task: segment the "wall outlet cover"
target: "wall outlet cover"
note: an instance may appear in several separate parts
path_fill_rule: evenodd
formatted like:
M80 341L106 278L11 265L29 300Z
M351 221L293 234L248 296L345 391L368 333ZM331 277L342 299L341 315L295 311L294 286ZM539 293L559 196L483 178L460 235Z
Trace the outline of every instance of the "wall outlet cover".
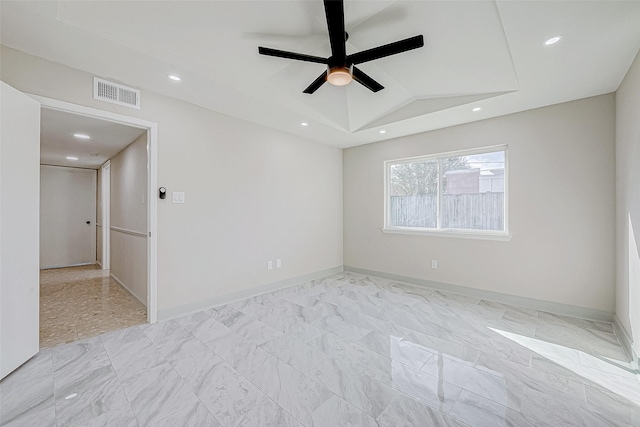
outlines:
M185 193L183 192L173 192L172 195L172 203L177 203L184 204L185 202Z

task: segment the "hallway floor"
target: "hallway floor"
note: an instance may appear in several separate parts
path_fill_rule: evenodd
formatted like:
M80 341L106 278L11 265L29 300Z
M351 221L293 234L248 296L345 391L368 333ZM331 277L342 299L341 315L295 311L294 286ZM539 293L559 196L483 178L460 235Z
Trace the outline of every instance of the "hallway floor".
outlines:
M99 335L108 332L146 323L146 308L121 286L109 276L109 271L100 269L97 265L41 270L40 275L40 348L43 349Z
M627 427L640 425L640 383L609 323L567 317L351 273L342 273L156 324L137 326L45 350L0 382L0 426L228 426L329 427L351 426L538 427Z

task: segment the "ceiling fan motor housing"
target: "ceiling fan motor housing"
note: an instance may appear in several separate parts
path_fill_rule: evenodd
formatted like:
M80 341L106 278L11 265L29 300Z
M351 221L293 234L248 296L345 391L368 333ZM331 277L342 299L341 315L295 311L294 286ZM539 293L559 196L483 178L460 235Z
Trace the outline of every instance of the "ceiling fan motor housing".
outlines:
M312 94L327 81L333 85L344 86L354 80L374 92L381 91L384 87L354 65L419 48L424 46L423 36L420 35L356 53L352 55L346 55L346 45L349 35L345 30L344 17L344 0L324 0L324 4L332 56L326 58L263 47L259 47L259 53L265 55L310 62L326 64L328 69L315 79L303 92L308 94Z

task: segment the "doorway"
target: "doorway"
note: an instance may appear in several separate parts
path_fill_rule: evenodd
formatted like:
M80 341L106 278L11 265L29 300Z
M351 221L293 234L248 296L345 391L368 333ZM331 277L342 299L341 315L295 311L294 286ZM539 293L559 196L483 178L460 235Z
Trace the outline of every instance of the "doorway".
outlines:
M86 324L80 328L84 331L77 338L84 338L92 327L97 334L111 330L127 327L131 321L139 323L156 321L156 249L155 234L157 201L151 196L156 180L155 150L156 124L137 119L114 114L40 97L32 96L42 104L43 130L43 140L46 136L44 125L48 114L52 114L58 119L63 115L77 119L79 123L95 122L105 129L115 128L134 132L135 141L126 141L126 147L114 156L99 146L89 132L80 130L75 133L91 137L80 141L75 140L71 131L67 131L68 136L80 149L76 152L69 151L69 147L57 147L58 153L42 153L42 163L52 163L44 158L54 154L83 168L73 168L59 160L56 165L41 166L53 169L57 172L82 169L94 178L93 219L83 220L83 225L92 231L93 245L92 259L87 262L65 262L42 264L43 267L77 265L71 268L42 271L42 296L46 297L57 292L62 296L67 310L56 319L60 324L69 323L70 316L78 320L79 303L72 303L71 291L76 296L84 292L98 307L97 314L86 314L86 317L95 319L102 317L103 322L95 321L93 325ZM116 179L122 189L131 186L121 184L132 175L138 180L135 194L122 195L116 200L121 208L136 204L137 218L142 218L133 227L120 220L120 228L111 219L112 201L110 195L112 179ZM114 248L112 242L114 232L118 234L115 244L125 248L135 246L140 248L135 264L138 271L131 274L127 273L128 268L120 268L119 277L111 272L124 258L129 265L132 258L119 252L113 257ZM117 313L115 308L127 306L131 309L126 313ZM82 155L93 165L78 164ZM115 214L128 219L130 214L121 210ZM133 152L137 153L138 159L132 165ZM103 296L108 303L96 303ZM119 178L113 178L113 171L119 174ZM134 201L128 201L125 197L133 197ZM51 196L59 201L63 197ZM49 339L49 343L55 343L55 339ZM137 240L133 245L130 239Z

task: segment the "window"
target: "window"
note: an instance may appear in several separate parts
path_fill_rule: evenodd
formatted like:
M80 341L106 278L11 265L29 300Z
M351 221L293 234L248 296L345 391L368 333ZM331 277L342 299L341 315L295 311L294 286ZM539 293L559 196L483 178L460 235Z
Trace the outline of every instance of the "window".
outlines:
M389 161L385 162L386 179L385 226L382 231L429 234L433 233L492 236L508 236L507 219L507 146L482 149Z

